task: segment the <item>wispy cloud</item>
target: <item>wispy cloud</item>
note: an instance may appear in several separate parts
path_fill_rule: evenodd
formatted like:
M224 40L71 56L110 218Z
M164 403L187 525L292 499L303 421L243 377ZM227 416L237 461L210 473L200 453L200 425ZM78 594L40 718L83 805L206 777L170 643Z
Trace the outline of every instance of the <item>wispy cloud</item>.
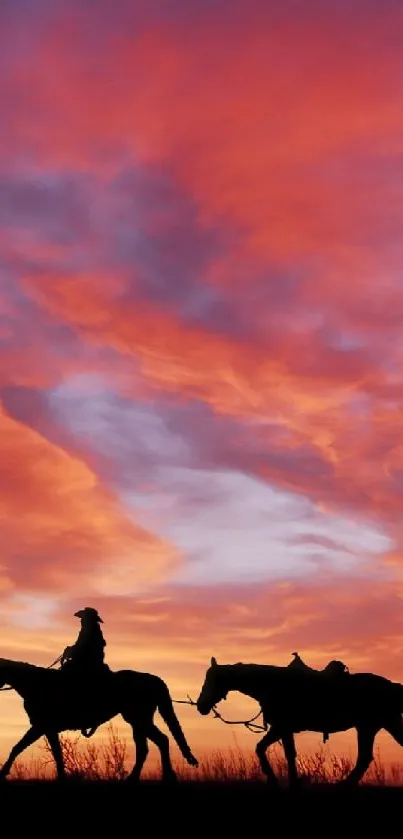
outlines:
M403 442L401 429L403 341L401 136L403 132L401 62L403 16L400 2L297 2L152 0L83 2L6 0L1 4L0 109L4 116L0 144L0 425L1 540L0 594L7 654L49 662L75 629L68 621L77 604L95 599L105 612L115 665L155 667L181 691L197 686L210 655L283 661L296 646L318 663L335 653L356 667L374 668L396 677L401 628Z

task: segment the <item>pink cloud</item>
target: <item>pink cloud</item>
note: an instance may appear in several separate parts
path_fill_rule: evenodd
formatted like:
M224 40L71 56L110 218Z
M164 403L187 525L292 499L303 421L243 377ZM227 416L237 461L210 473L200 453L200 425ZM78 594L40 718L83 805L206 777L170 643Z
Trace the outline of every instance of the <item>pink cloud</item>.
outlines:
M5 126L0 142L0 389L2 558L0 581L6 654L48 662L73 630L66 617L78 599L96 598L106 617L113 662L162 672L180 694L198 688L210 656L285 661L296 646L314 665L336 655L355 668L369 668L399 679L402 528L400 524L403 459L401 434L402 192L400 180L402 10L399 3L309 4L246 2L225 3L169 2L98 4L96 15L88 4L39 2L34 15L17 1L3 3L0 16L6 47L0 58L0 100ZM250 550L244 571L260 549L260 566L276 565L276 580L234 585L236 547L230 541L241 521ZM347 551L353 561L349 571L332 561L345 535L339 522L361 534ZM194 585L192 561L202 559L212 571L210 585ZM269 494L294 499L289 519L268 503ZM275 556L272 548L275 525L283 528ZM245 487L255 500L246 517ZM188 725L203 726L184 710Z

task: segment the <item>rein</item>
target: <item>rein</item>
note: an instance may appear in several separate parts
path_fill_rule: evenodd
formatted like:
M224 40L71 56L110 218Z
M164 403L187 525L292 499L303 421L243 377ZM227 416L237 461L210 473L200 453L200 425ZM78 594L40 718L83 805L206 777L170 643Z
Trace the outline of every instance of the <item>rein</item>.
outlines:
M267 731L267 724L260 725L255 722L263 713L261 709L254 717L247 720L228 720L223 717L214 705L211 710L213 714L214 718L218 719L226 725L243 725L250 731L253 733L257 733ZM187 700L172 700L176 704L185 704L193 706L197 706L197 703L188 696Z

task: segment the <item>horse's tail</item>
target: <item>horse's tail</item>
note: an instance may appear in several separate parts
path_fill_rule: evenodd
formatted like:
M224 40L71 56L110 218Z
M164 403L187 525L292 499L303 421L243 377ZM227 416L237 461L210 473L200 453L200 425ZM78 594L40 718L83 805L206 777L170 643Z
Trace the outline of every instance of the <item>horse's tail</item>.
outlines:
M158 698L158 710L169 729L186 761L191 765L198 766L198 761L192 753L175 712L170 694L167 685L161 681L160 690Z

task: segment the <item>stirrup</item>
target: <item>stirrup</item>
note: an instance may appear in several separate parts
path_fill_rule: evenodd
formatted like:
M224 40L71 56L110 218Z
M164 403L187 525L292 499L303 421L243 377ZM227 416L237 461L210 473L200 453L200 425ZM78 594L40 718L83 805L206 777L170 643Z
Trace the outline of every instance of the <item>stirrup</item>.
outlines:
M81 735L88 739L93 736L96 731L98 728L98 726L96 726L90 729L81 729Z

